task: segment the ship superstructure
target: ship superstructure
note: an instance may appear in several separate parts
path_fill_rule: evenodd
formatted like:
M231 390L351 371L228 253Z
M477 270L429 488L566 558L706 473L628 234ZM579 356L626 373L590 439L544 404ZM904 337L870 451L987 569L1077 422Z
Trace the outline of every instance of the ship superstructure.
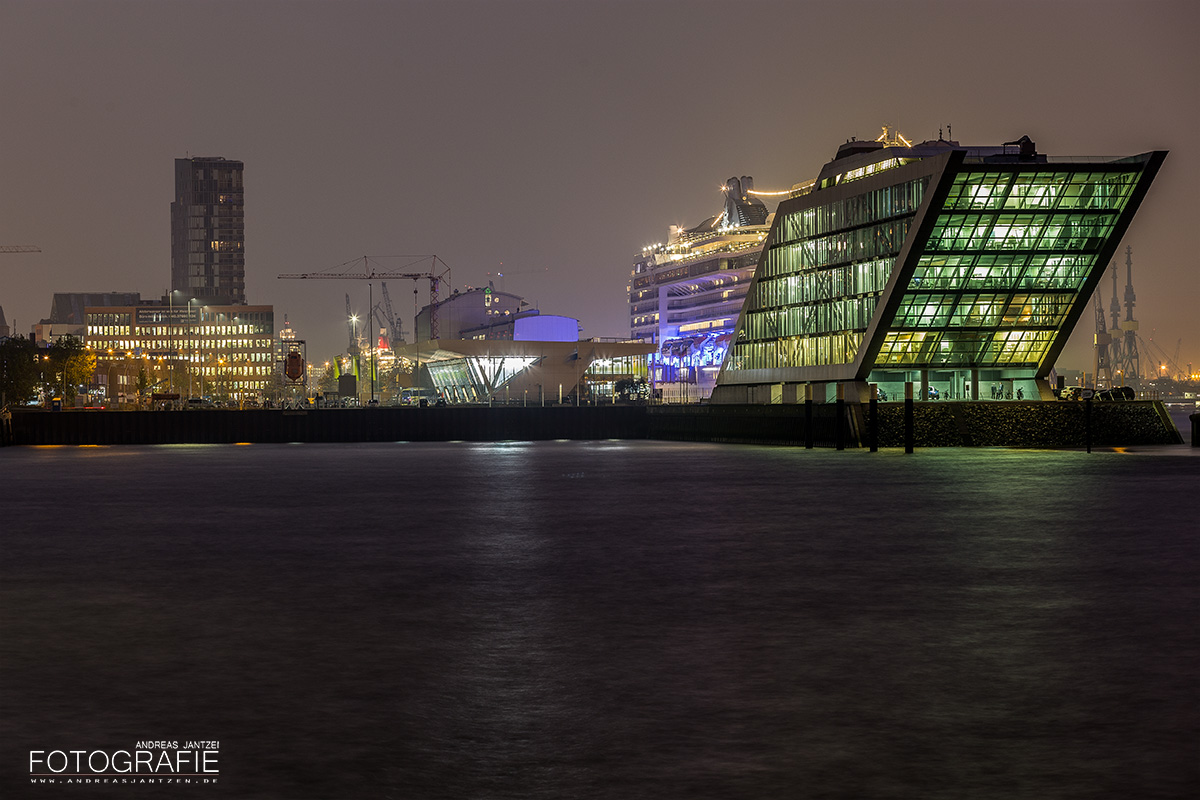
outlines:
M645 247L635 260L629 289L631 338L656 344L652 367L656 386L665 399L700 399L709 395L726 352L770 224L770 211L754 190L752 177L730 177L720 188L724 197L724 210L693 227L671 226L667 242Z

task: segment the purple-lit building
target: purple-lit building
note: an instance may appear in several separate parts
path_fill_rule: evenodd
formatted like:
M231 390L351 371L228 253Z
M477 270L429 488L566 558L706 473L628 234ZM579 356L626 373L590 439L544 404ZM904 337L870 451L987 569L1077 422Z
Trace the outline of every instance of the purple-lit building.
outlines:
M417 341L393 348L399 362L414 365L423 382L447 403L510 403L545 405L563 402L611 403L619 396L629 397L636 393L635 384L648 393L647 361L654 347L651 343L600 339L579 340L580 327L577 318L540 313L519 296L495 290L491 285L454 293L436 306L438 339L429 339L433 306L426 306L417 316Z
M519 317L539 314L524 299L517 295L497 290L490 284L486 287L472 287L464 291L457 290L436 305L439 338L456 339L479 338L512 338L512 322ZM416 316L415 331L416 342L430 339L432 306L424 306Z

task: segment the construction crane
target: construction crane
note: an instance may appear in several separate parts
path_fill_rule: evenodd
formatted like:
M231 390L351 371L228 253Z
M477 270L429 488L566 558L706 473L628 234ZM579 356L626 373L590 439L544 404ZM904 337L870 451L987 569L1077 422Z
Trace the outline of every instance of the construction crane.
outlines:
M27 253L42 252L37 246L0 246L0 253Z
M438 302L440 288L443 282L447 285L451 284L450 267L435 255L424 255L420 256L404 255L399 256L365 256L348 261L322 272L283 274L278 275L278 279L375 280L402 278L417 280L427 279L429 283L430 303L430 340L439 338L438 321ZM388 269L377 262L382 258L410 260L395 269ZM427 264L425 271L409 271L412 267ZM352 265L360 265L358 269L347 269Z
M377 322L381 339L386 339L390 345L399 344L403 341L403 333L400 328L399 322L394 316L389 316L382 302L374 304L373 313L373 319Z
M395 317L388 292L386 282L381 282L381 288L383 295L383 300L379 303L375 303L372 309L371 318L378 323L381 335L387 338L389 347L400 342L402 337L398 322Z
M376 324L382 329L387 327L387 321L383 313L382 306L382 302L374 303L374 304L368 317L370 321Z
M389 331L389 342L396 344L403 340L403 333L401 329L400 320L395 315L388 290L386 282L381 282L381 288Z

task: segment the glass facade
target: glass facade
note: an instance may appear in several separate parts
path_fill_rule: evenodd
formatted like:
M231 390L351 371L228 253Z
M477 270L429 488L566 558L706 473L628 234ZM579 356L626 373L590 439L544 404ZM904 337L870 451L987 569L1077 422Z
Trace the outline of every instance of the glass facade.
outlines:
M272 306L188 306L150 305L125 308L88 308L85 313L85 343L94 351L101 367L111 363L140 364L155 372L175 367L232 397L251 397L268 391L276 368Z
M211 303L245 304L245 244L243 163L218 157L191 157L175 160L175 199L171 204L172 246L172 289L188 296L201 297Z
M844 199L777 215L775 229L761 260L756 280L749 297L730 363L733 369L763 369L843 363L854 360L907 236L914 215L920 205L929 180L928 176L865 192Z
M1039 366L1062 328L1130 196L1141 172L1141 164L1130 164L1101 171L1040 165L1038 169L973 166L956 174L876 357L875 366L882 368L923 368L945 366L1008 368Z
M426 364L435 387L446 400L453 403L487 402L488 397L500 390L522 372L540 361L541 357L523 356L475 356L448 360L431 361Z
M1127 158L1052 159L1038 154L1028 140L998 147L966 148L942 140L869 152L860 142L848 142L843 155L826 165L812 190L781 203L755 273L718 385L752 387L724 394L719 402L747 402L753 387L844 381L945 381L950 397L974 396L981 381L996 381L994 392L1007 397L1013 380L1030 382L1025 395L1042 391L1032 382L1046 376L1105 265L1167 153L1155 152Z
M588 394L612 398L617 381L624 379L646 379L648 375L648 357L646 353L623 355L602 355L590 358L572 353L573 358L582 358L582 374L575 374L575 367L568 367L565 373L555 372L552 377L545 367L545 357L529 355L481 356L464 355L459 358L441 358L424 361L438 394L449 403L486 403L491 398L518 399L533 386L540 401L543 391L548 391L564 377L575 379L565 387L569 394L580 380L586 384ZM529 371L539 367L540 378L528 376ZM509 397L506 387L511 387L514 393Z

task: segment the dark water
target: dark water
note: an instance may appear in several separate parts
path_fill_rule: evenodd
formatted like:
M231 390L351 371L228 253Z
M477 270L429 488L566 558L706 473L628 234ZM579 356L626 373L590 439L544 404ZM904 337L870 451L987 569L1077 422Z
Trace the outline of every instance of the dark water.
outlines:
M1102 452L971 450L865 453L669 443L549 443L15 448L0 451L0 748L0 797L473 798L1186 798L1200 791L1200 548L1196 500L1200 484L1200 450L1184 447ZM90 789L28 785L29 749L120 749L145 739L219 739L221 776L218 787Z

